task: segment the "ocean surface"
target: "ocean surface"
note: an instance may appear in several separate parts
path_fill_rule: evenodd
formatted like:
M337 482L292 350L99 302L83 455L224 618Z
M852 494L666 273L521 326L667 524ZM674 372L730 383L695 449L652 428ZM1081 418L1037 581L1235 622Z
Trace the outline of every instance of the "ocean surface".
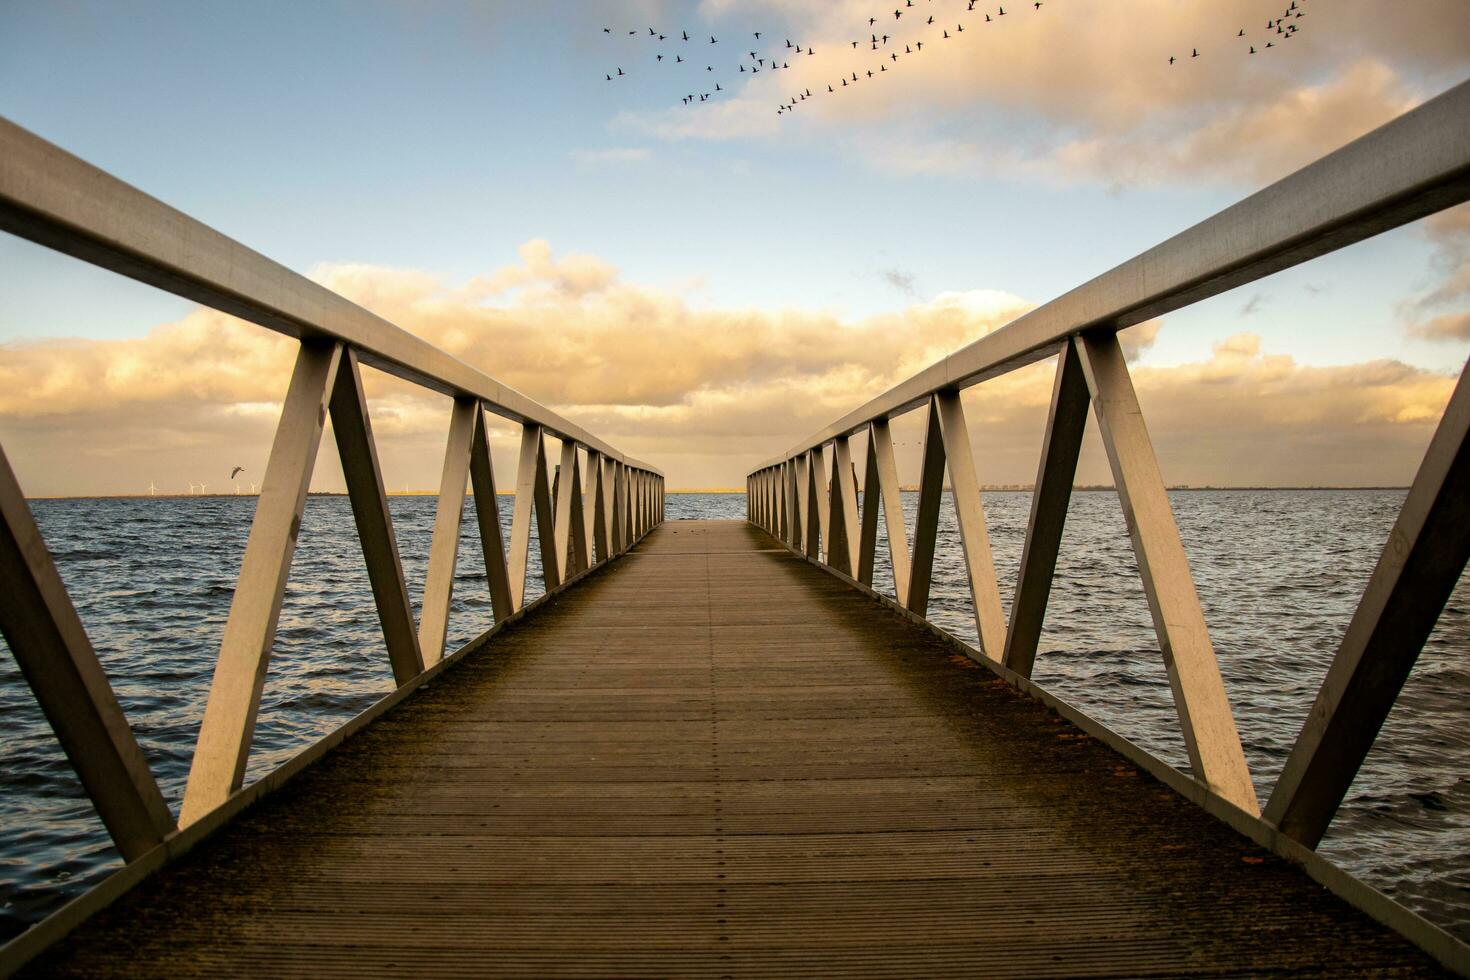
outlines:
M1176 491L1172 499L1261 799L1267 798L1404 497L1402 491L1250 491ZM227 498L35 500L33 511L164 793L176 813L255 501ZM1470 939L1470 596L1461 583L1322 848L1331 859L1463 938ZM1047 688L1177 766L1188 761L1117 498L1112 492L1080 492L1073 499L1035 676ZM269 672L247 780L257 779L391 690L391 678L346 498L311 497L308 504ZM0 658L0 941L21 930L117 868L119 860L7 650ZM946 498L929 615L948 631L974 642L975 629L956 526ZM473 517L467 507L448 645L455 649L489 627L491 613ZM1009 602L1024 539L1029 493L987 493L986 507L1003 597ZM411 594L419 601L436 498L394 497L390 501ZM744 518L743 495L668 495L668 518ZM876 587L892 594L884 536ZM538 557L533 549L528 599L540 594ZM502 497L502 520L508 532L510 500ZM911 526L916 495L904 495Z

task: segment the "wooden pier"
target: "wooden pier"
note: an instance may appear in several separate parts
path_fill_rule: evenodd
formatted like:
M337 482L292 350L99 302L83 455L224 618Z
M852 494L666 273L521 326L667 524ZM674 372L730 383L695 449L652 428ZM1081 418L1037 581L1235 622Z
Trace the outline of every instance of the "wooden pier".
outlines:
M579 977L1438 975L1429 956L1308 878L1301 869L1251 842L926 629L815 566L745 522L665 522L603 573L587 577L476 651L31 964L32 976Z

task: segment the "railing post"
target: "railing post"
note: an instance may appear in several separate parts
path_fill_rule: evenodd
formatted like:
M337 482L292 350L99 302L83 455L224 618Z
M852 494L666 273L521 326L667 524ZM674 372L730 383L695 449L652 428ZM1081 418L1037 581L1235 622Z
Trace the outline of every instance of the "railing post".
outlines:
M554 515L554 545L557 557L557 581L563 581L576 571L568 562L569 550L573 536L573 511L581 512L580 482L575 479L578 461L576 443L569 439L562 439L558 477L553 503Z
M614 460L605 456L599 456L596 472L597 487L596 506L593 523L593 534L597 562L609 561L613 556L612 537L612 480L610 475L615 464Z
M589 568L601 559L602 552L597 540L597 526L601 513L601 453L589 447L586 452L587 460L582 518L583 532L583 550Z
M461 397L454 401L444 460L420 617L419 642L425 666L433 666L443 658L451 609L453 588L476 414L480 406L476 399Z
M1005 645L1005 615L999 593L980 487L959 391L950 389L935 394L934 401L938 414L952 491L952 497L970 584L978 636L982 653L998 663L1002 658Z
M470 472L477 522L487 574L493 617L498 622L510 616L516 609L499 512L497 488L485 421L483 405L476 405L474 433L470 457Z
M878 514L881 505L888 538L890 559L895 587L895 598L901 605L907 603L910 579L908 543L900 487L888 419L875 419L869 426L869 448L864 488L864 510L858 579L868 586L872 584L876 547Z
M130 862L159 844L175 829L175 823L66 590L5 455L0 450L0 576L7 593L0 605L0 628L21 671L121 855Z
M845 574L856 577L858 570L858 552L860 533L858 522L857 495L849 438L843 435L834 440L834 470L831 486L831 540L829 544L829 564Z
M1265 820L1305 846L1316 847L1329 826L1470 558L1470 368L1467 364L1435 432L1387 542L1265 810Z
M806 509L806 526L804 531L805 553L808 557L821 560L821 551L827 540L827 531L821 499L826 493L825 467L822 446L806 452L806 472L807 476L805 492L808 503Z
M1031 676L1061 543L1091 397L1075 347L1067 343L1058 358L1048 421L1033 495L1004 658L1005 665L1025 677Z
M1075 342L1127 522L1157 635L1168 671L1181 726L1195 776L1224 798L1254 816L1259 812L1256 796L1199 601L1162 478L1120 346L1114 334L1076 337Z
M180 826L188 826L225 801L241 785L253 735L261 693L312 472L342 350L342 344L301 343L273 443L214 672L183 801Z
M554 545L547 547L548 538L552 535L550 508L545 502L549 494L545 466L544 440L541 427L533 423L524 423L518 461L516 490L514 498L509 563L510 588L515 610L522 609L529 564L530 528L534 512L542 549L544 567L549 553L554 553ZM554 556L545 573L553 577L556 573ZM553 587L548 579L548 589Z
M926 616L932 576L933 563L946 462L937 406L930 397L923 451L918 507L916 511L908 596L904 604L906 608L920 616Z
M786 459L784 463L783 489L789 517L784 540L791 546L798 549L802 548L802 531L804 524L804 509L801 503L801 496L804 491L804 478L799 476L799 468L797 459Z
M372 432L356 353L349 349L343 352L330 401L330 412L347 490L395 682L401 686L422 672L424 664Z

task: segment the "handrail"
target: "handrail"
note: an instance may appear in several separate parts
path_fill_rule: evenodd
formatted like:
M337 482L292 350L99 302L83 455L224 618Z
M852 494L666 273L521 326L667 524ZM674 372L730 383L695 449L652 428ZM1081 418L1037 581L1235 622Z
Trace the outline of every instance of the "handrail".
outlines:
M1470 82L1465 82L1323 158L938 361L757 468L772 467L862 428L873 418L892 417L923 405L929 396L943 389L968 387L1056 353L1068 338L1088 329L1114 332L1188 305L1439 211L1470 198Z
M746 482L749 519L799 552L871 588L880 507L889 531L897 603L922 618L926 612L946 469L965 555L981 655L1027 679L1032 673L1089 407L1095 413L1121 501L1196 782L1254 819L1261 812L1179 533L1117 336L1118 331L1470 199L1470 85L1469 81L939 361L751 471ZM1260 820L1309 848L1319 844L1470 556L1470 370L1466 366L1323 685ZM1009 623L1004 618L960 390L1058 354L1051 406ZM911 552L889 430L891 418L928 405L928 420ZM850 438L865 430L869 447L860 508ZM825 474L831 444L832 479Z
M96 655L6 457L0 448L0 576L9 592L0 606L0 627L33 693L124 860L135 861L230 800L242 787L271 649L325 420L329 414L395 682L402 689L443 660L467 484L471 485L495 624L523 611L534 517L547 592L625 551L664 519L664 476L509 387L359 306L0 118L0 228L301 340L253 518L177 822L168 808ZM407 590L361 381L362 362L453 399L421 611L416 622ZM522 424L510 541L503 540L486 412ZM561 440L559 464L551 477L545 438L549 434Z
M298 339L338 340L357 350L361 363L450 396L482 399L495 414L516 422L535 422L560 439L569 439L627 465L661 475L656 468L623 455L597 437L521 393L321 285L269 259L0 116L0 229Z

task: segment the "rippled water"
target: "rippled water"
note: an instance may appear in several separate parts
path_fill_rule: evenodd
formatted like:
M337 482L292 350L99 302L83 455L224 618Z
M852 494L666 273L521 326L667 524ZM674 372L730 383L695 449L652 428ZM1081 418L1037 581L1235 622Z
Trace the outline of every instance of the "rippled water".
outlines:
M1398 491L1196 491L1172 497L1259 792L1267 797L1404 496ZM33 510L166 797L177 808L254 502L249 498L36 501ZM1463 586L1455 595L1322 849L1336 861L1464 938L1470 938L1470 734L1466 726L1470 606ZM1116 495L1075 493L1035 674L1044 686L1176 765L1187 760ZM345 498L312 497L308 506L266 687L248 779L259 777L391 690L391 677ZM12 934L77 894L115 867L118 859L9 655L0 662L0 938ZM945 500L929 615L940 625L973 642L975 630L953 514ZM467 508L449 647L465 643L490 623L490 607L472 515ZM1008 599L1019 561L1029 503L1026 493L992 493L985 499L1003 597ZM390 500L411 594L417 604L432 527L434 497L397 497ZM743 496L669 495L667 517L744 517ZM892 594L884 542L875 585ZM510 500L501 498L502 521L508 534ZM911 524L916 498L904 495Z

